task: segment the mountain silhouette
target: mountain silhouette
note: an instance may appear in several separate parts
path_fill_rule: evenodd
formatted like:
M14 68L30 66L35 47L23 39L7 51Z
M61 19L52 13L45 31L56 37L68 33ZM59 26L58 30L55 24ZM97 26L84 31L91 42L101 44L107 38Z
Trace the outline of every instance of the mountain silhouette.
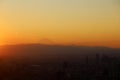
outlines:
M36 44L21 44L19 45L11 45L1 46L0 49L1 58L14 59L19 59L34 60L44 61L47 60L69 60L76 61L84 59L86 56L86 55L90 57L93 57L97 54L95 53L100 54L102 54L100 55L104 54L109 56L120 57L120 50L119 48L115 48L99 47L95 47L79 46L68 46L56 45L52 45Z

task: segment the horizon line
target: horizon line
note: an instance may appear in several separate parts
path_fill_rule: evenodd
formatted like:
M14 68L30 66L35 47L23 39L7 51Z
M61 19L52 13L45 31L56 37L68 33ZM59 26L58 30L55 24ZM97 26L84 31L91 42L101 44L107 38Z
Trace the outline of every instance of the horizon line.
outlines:
M52 46L67 46L65 47L69 46L73 47L71 46L76 47L86 47L99 48L109 48L116 49L120 49L120 47L116 47L104 46L94 46L90 45L92 46L88 45L82 45L68 44L49 44L45 43L47 44L43 43L20 43L16 44L8 44L0 45L0 47L9 46L13 46L26 45L39 45Z

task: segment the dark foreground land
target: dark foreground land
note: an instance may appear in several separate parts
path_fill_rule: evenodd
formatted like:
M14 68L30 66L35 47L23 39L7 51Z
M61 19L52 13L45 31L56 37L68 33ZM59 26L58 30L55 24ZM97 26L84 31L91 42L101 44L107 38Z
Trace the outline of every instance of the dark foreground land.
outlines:
M40 59L36 57L38 59L33 58L29 58L29 59L24 56L25 59L21 58L18 59L16 58L13 59L13 57L8 59L3 60L2 58L0 61L0 80L120 80L120 60L118 55L119 53L119 49L116 53L115 51L116 50L99 49L99 51L97 50L99 52L96 52L96 50L97 49L93 50L87 48L83 49L83 47L80 51L80 48L76 49L77 48L72 47L73 50L72 51L70 46L70 49L65 47L63 49L54 47L55 48L45 47L44 46L45 50L41 47L43 51L41 52L45 52L47 50L48 52L56 52L56 53L61 51L64 55L66 57L61 57L60 55L57 57L48 57L45 59L42 58ZM32 52L39 53L39 49L35 50L37 49L35 47L32 51L31 50L29 46L29 51L24 47L24 50L22 51L26 52L28 51L29 53ZM81 55L74 55L82 52L85 54L84 52L86 51L92 55L87 55L87 54L81 57L77 57ZM72 55L65 55L66 53L70 54ZM17 52L18 54L19 50L15 52L16 54ZM110 54L114 54L113 55L107 55ZM95 52L95 54L91 54L94 53L94 50ZM114 52L117 54L115 54L112 53ZM31 56L35 57L34 55ZM50 48L50 51L48 49ZM104 54L101 53L105 52L104 53ZM54 56L53 53L52 56ZM14 48L13 51L15 50ZM21 48L20 51L22 50ZM11 48L10 50L12 50ZM107 54L105 53L109 53ZM38 57L40 57L39 55ZM54 50L56 51L53 51ZM75 52L76 51L78 52ZM81 58L83 59L80 59Z
M0 80L120 80L120 61L118 59L114 58L109 58L106 56L100 60L98 59L94 60L94 62L90 61L89 62L87 58L85 63L73 62L57 62L41 63L29 63L19 62L21 63L11 62L1 63L0 68Z

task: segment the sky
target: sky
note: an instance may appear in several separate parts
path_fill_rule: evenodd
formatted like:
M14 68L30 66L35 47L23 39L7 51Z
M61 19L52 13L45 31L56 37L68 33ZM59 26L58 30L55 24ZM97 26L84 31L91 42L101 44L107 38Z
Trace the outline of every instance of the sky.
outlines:
M120 47L120 1L118 0L0 0L0 45L12 44L35 43L57 44L68 45L78 45L93 46L97 46Z

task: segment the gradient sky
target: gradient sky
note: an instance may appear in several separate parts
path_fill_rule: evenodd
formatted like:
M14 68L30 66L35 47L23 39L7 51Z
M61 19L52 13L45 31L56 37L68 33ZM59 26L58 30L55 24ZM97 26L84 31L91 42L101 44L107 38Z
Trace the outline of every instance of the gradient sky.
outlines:
M31 43L40 43L59 44L68 44L98 46L99 46L120 47L120 1L118 0L0 0L0 43L1 45L10 44Z

